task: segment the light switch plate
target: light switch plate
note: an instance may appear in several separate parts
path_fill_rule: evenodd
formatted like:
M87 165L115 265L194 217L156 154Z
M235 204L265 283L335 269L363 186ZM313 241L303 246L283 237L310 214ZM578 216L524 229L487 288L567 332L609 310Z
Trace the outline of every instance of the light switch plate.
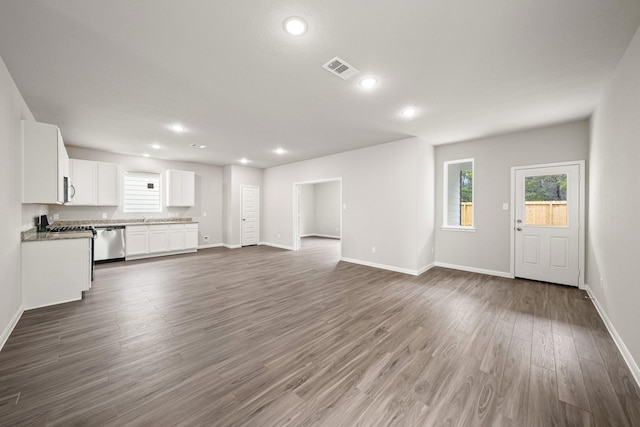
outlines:
M504 210L509 210L509 204L507 203L503 203L502 208Z

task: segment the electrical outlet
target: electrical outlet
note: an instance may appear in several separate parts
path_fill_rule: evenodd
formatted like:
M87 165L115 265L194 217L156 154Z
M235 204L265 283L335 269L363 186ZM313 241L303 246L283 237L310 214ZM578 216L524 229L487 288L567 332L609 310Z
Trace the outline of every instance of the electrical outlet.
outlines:
M279 240L281 235L279 233L278 235L277 233L277 237Z
M59 215L58 213L54 213L53 215L53 219L55 220L59 220Z
M107 219L107 213L102 213L102 219Z
M203 212L203 216L206 217L207 217L207 212L205 212L207 211Z
M376 252L376 248L377 247L373 246L371 248L371 253L375 254Z
M509 210L509 204L507 203L503 203L502 208L504 210Z
M203 240L205 241L209 241L209 237L210 236L206 235L204 237L203 235Z

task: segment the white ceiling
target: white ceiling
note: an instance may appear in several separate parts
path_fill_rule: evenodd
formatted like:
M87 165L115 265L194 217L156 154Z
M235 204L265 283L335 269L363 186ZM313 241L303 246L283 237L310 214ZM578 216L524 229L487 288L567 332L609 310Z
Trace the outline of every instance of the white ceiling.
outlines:
M37 120L59 125L68 144L133 155L149 153L154 157L219 165L238 164L242 156L251 160L248 166L269 167L417 135L437 145L514 130L589 117L602 91L640 23L640 0L401 0L246 1L218 0L2 0L0 7L0 54ZM336 55L362 71L346 82L321 67ZM302 16L310 25L307 34L294 38L283 31L282 22L290 15ZM364 75L373 75L381 81L375 90L365 91L357 83ZM398 114L406 106L415 106L419 113L409 121ZM178 121L189 131L178 135L167 128ZM272 151L279 146L289 151L281 157ZM207 149L191 148L191 143L207 145ZM163 148L150 148L155 141Z

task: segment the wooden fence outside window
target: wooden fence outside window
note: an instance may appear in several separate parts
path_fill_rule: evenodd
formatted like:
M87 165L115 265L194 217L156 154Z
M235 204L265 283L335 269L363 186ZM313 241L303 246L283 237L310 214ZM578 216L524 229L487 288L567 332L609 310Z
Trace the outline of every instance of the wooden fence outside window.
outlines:
M536 201L534 202L525 202L525 216L524 223L527 225L563 226L567 225L567 201ZM473 210L473 202L463 202L460 204L461 220L461 226L472 226Z

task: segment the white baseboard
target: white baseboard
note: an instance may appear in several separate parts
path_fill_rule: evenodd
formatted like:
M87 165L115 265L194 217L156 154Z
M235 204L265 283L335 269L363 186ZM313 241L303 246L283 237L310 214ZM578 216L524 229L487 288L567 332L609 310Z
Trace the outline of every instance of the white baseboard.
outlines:
M229 249L235 249L243 247L239 244L231 245L223 243L221 246L226 248Z
M418 271L399 267L382 264L370 262L368 261L360 260L349 258L342 257L340 261L372 267L380 269L402 273L411 275L415 276L419 275Z
M340 236L338 235L319 234L313 233L315 234L307 234L299 236L302 237L318 237L336 239L340 240Z
M8 324L0 336L0 349L1 351L10 335L14 329L21 317L24 311L23 306L21 305Z
M295 249L291 246L282 245L268 242L260 242L259 245L269 246L277 248L282 249L293 251Z
M420 275L427 271L431 269L436 266L435 262L433 262L423 267L417 271L417 275Z
M224 245L221 243L216 243L214 244L199 245L198 248L199 249L205 249L212 248L221 247Z
M435 262L435 266L440 267L458 270L488 275L513 279L515 277L511 273L484 269L457 265L439 262Z
M596 309L603 321L608 331L618 348L638 385L640 386L640 369L633 357L620 336L603 308L589 286L585 283L584 288L593 302Z

